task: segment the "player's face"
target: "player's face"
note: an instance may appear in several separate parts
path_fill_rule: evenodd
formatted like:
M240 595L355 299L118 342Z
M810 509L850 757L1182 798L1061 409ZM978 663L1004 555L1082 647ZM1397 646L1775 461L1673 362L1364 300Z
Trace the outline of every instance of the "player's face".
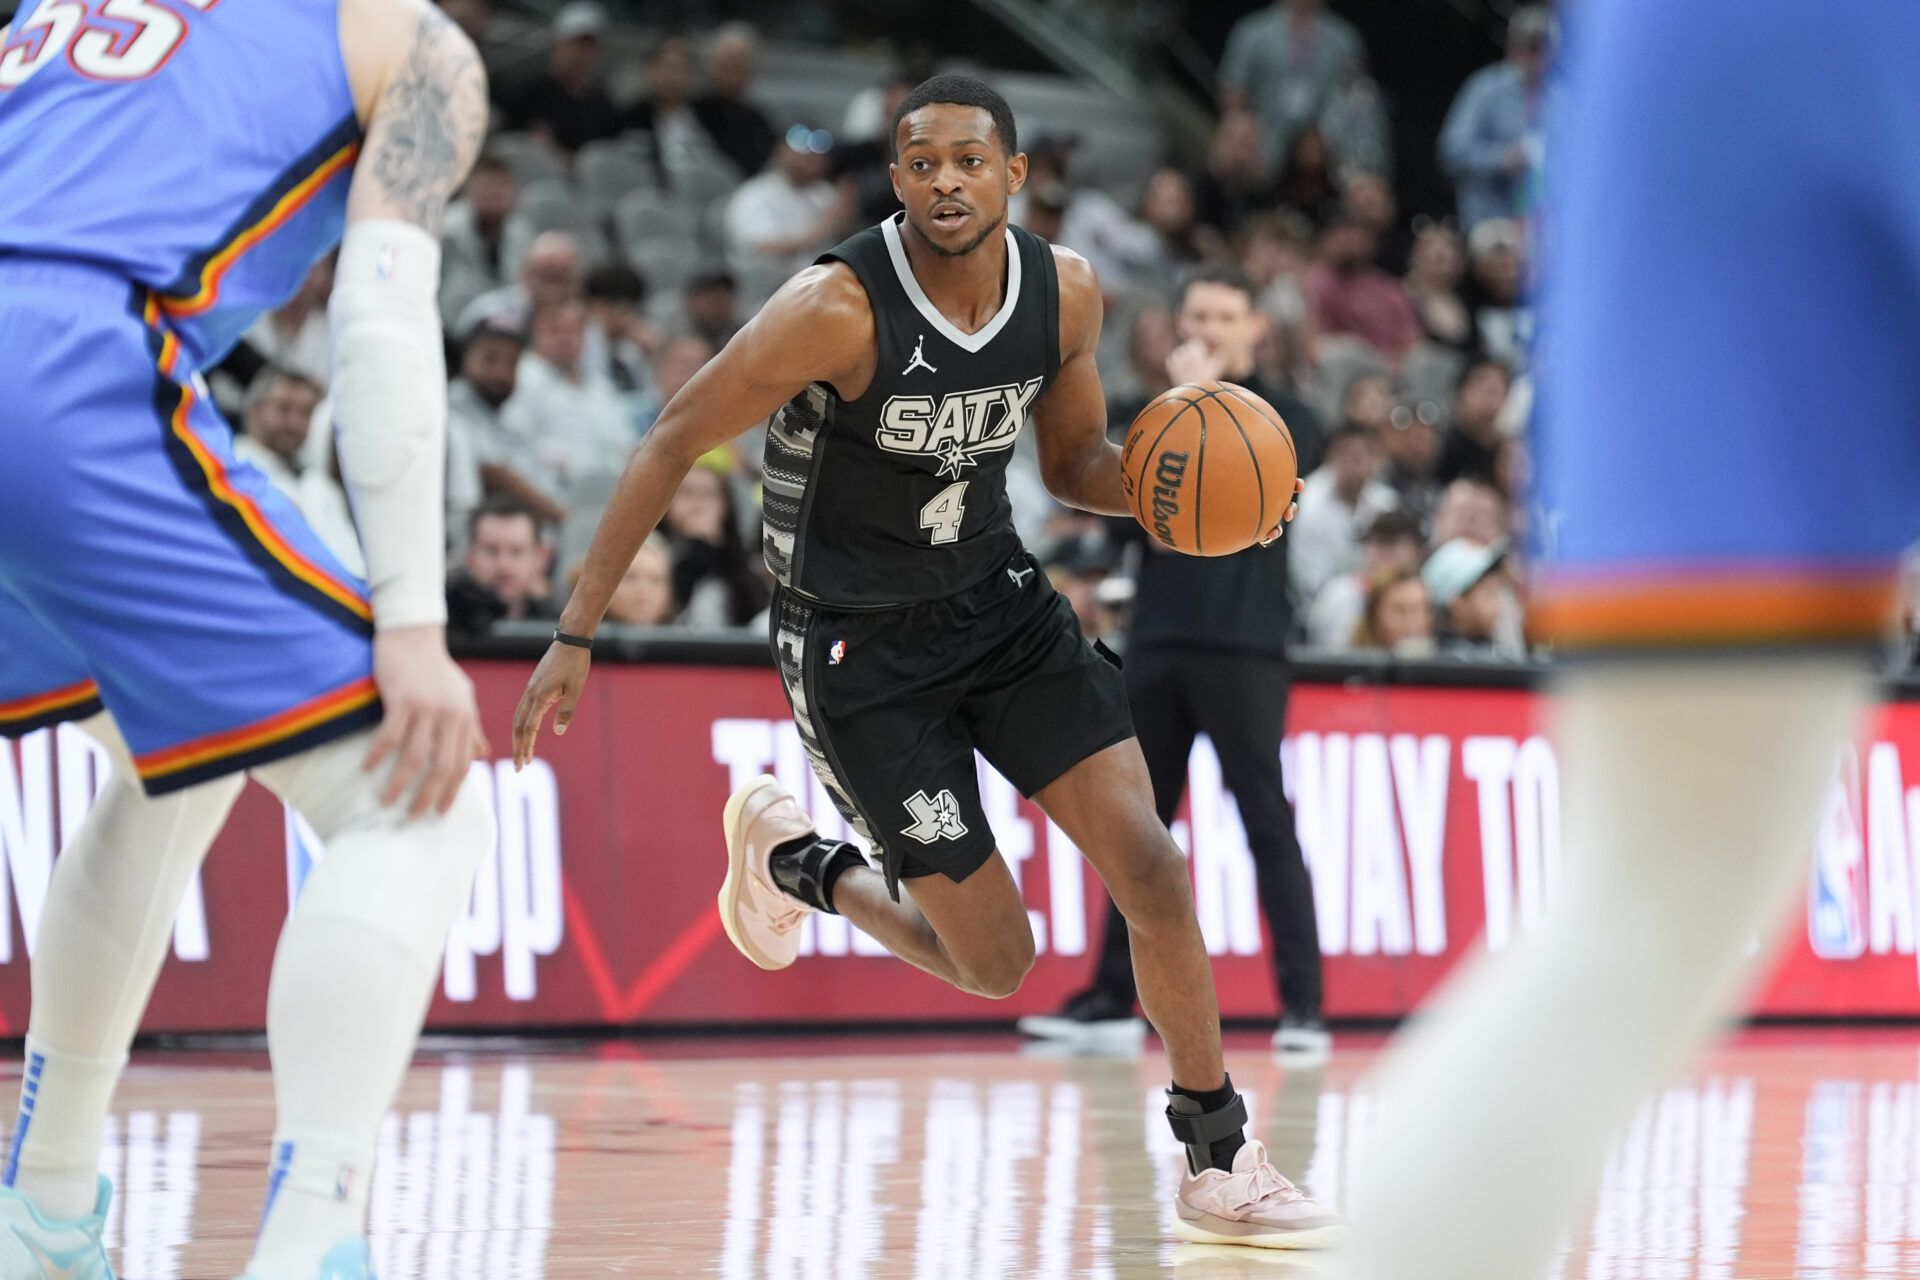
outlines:
M896 138L897 158L891 168L894 190L904 206L909 224L937 253L955 258L970 253L999 231L1005 221L1008 197L1024 185L1027 163L1025 154L1008 155L987 110L953 104L932 104L917 110L901 121Z

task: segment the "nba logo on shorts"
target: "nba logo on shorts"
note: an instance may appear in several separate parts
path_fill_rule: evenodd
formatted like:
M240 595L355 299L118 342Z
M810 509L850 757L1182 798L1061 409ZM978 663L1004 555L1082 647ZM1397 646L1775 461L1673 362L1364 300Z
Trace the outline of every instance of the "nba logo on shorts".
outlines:
M1858 754L1851 746L1842 751L1820 812L1815 837L1815 856L1810 885L1808 925L1810 949L1824 960L1855 959L1865 952L1865 855L1861 821L1861 787Z
M845 640L837 640L830 646L828 661L829 665L840 665L846 654L847 648Z

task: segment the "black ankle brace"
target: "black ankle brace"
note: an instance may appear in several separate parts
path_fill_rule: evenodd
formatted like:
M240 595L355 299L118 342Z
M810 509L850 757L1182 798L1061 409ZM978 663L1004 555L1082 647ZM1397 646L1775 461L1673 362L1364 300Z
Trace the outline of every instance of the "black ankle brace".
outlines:
M1209 1167L1231 1170L1234 1153L1246 1142L1243 1131L1248 1119L1244 1099L1235 1091L1223 1105L1207 1111L1198 1099L1176 1087L1166 1090L1169 1099L1166 1116L1176 1139L1186 1146L1189 1171L1195 1175ZM1230 1078L1222 1090L1231 1090Z
M769 868L776 883L783 892L821 911L837 914L832 904L833 884L840 874L851 867L865 865L865 860L854 846L846 842L826 840L817 836L808 836L776 847L769 857Z

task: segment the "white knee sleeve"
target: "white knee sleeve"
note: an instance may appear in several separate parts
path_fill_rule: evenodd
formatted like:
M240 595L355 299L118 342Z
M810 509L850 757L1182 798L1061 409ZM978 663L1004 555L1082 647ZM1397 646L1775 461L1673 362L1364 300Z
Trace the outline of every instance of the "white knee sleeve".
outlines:
M304 884L296 912L355 920L400 942L422 963L437 968L448 932L464 905L480 861L492 850L493 814L482 793L465 786L448 814L412 820L400 808L381 805L378 792L386 773L370 773L361 768L373 731L366 731L254 771L257 778L303 815L325 843L326 855Z

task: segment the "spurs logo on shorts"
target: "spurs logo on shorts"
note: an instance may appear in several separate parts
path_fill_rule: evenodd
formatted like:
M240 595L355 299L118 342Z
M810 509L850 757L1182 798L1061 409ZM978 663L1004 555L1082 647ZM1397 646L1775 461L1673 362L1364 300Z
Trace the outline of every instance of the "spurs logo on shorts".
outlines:
M876 442L887 452L938 458L941 475L958 475L964 467L977 465L981 456L1012 447L1045 380L1036 377L1025 382L946 394L937 400L929 396L891 396L882 407Z
M958 802L951 790L943 789L930 798L923 788L903 803L914 821L912 825L903 830L903 834L923 844L931 844L939 840L958 839L967 835L968 829L961 820Z

